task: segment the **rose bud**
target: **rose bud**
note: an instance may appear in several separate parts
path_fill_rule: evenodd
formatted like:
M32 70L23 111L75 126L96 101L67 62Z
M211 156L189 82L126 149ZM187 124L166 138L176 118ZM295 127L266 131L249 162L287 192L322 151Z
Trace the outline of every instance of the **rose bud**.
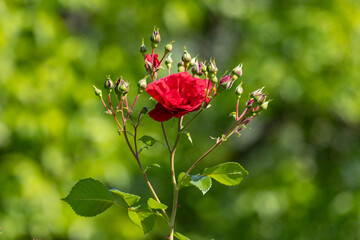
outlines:
M158 43L160 43L161 39L159 32L159 29L154 29L154 30L150 37L150 41L152 42L152 48L156 48Z
M139 95L141 93L146 89L147 85L146 77L144 78L139 81L138 81L137 85L138 87L138 91Z
M142 39L142 43L140 47L140 51L143 55L144 57L147 51L147 49L145 45L144 44L144 39Z
M259 89L258 89L251 93L250 96L254 98L258 97L256 96L261 96L263 94L262 91L264 87Z
M235 89L235 94L238 100L239 99L240 99L243 93L242 83L238 85Z
M165 60L165 64L169 70L171 68L173 61L171 57L171 52L169 55Z
M118 79L115 89L115 93L120 96L122 95L126 95L127 94L129 90L129 86L127 82L124 81L122 77L119 79Z
M251 107L253 105L254 101L254 99L252 98L246 103L246 107Z
M237 77L241 77L242 75L242 64L240 64L232 70L232 74L236 75Z
M219 83L218 90L219 93L226 89L230 89L231 88L234 81L233 80L231 75L224 75L226 76L222 77Z
M109 77L105 80L104 84L104 88L110 92L112 89L113 87L114 89L114 84L110 78Z
M216 74L218 70L217 66L216 68L215 60L210 60L209 64L207 68L209 73L212 74L216 73L214 74Z
M260 108L259 104L258 106L257 106L251 110L255 113L258 112Z
M186 47L184 47L184 51L182 55L182 60L184 63L188 63L192 60L191 56L186 49Z
M267 102L264 102L260 105L263 110L267 110L269 101L265 101Z
M202 73L205 75L207 75L208 71L207 69L206 60L205 62L201 62L202 68Z
M266 98L266 94L261 94L263 95L258 95L255 97L255 101L256 100L258 104L262 104L265 100Z
M167 44L165 47L165 54L166 54L172 51L173 47L172 45L174 41L172 41L172 42Z
M181 59L178 64L178 72L185 72L185 68L184 63Z
M102 97L102 91L100 89L96 88L96 87L94 84L93 86L95 90L95 95L100 97L101 99Z
M196 61L193 67L192 68L192 72L194 76L198 78L199 77L202 75L202 63L197 61Z
M219 81L218 80L215 74L211 75L210 79L213 84L215 84Z

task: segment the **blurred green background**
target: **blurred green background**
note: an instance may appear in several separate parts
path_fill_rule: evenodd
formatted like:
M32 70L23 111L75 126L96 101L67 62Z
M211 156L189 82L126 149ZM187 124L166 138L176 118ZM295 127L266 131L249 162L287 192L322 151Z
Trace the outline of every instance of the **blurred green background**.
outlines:
M272 100L267 111L250 124L251 129L245 130L240 138L234 137L211 154L196 170L225 161L239 161L250 173L239 186L229 188L216 183L205 196L195 188L184 189L181 193L177 224L177 230L195 240L264 239L306 240L311 239L360 239L360 2L353 0L261 0L163 1L45 0L0 0L0 217L1 239L72 239L76 240L115 239L164 239L167 233L166 224L159 220L151 233L143 236L142 231L130 223L124 210L114 207L95 218L78 217L65 202L61 201L79 179L90 177L101 180L108 186L147 197L151 196L135 162L119 136L114 121L104 114L102 105L93 92L92 84L102 85L107 73L115 79L122 75L131 83L133 98L137 81L145 75L139 47L143 36L149 48L149 37L154 25L159 26L162 38L161 51L165 44L175 39L173 59L176 65L184 44L193 56L199 55L201 59L216 58L220 74L243 62L245 93L265 85ZM190 129L194 143L193 147L184 137L177 156L178 172L183 171L214 142L208 137L221 135L231 124L230 112L234 111L235 98L231 89L213 102L213 106ZM158 163L163 167L149 171L149 175L162 200L169 205L171 201L167 150L157 143L152 150L143 152L144 165ZM145 116L143 132L161 140L160 125ZM170 136L175 133L170 120L167 124ZM143 103L152 106L146 96L142 96Z

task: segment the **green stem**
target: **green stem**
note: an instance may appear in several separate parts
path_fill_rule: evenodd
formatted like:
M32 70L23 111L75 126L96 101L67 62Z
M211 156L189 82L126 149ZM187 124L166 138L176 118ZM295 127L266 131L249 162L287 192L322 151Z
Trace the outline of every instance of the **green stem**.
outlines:
M178 204L178 195L179 191L176 179L175 166L175 154L177 147L181 134L182 125L183 117L179 118L178 132L174 145L172 149L170 158L171 172L173 188L173 202L172 211L170 219L170 224L171 230L169 238L171 240L175 239L174 238L175 221Z

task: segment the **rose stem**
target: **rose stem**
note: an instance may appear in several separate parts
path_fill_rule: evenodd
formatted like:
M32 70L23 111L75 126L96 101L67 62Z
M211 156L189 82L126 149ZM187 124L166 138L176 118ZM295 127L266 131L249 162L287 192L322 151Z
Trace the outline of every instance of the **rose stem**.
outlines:
M172 151L170 146L168 138L166 132L164 125L164 124L162 121L161 124L165 140L166 140L167 147L170 153L170 155Z
M170 160L171 164L172 180L173 188L173 202L172 211L170 219L171 231L169 238L171 240L173 240L174 234L174 227L177 209L178 203L178 193L179 191L178 186L176 181L175 168L175 154L178 143L180 138L182 126L183 117L179 118L178 133L173 147L171 152L171 156Z
M237 99L236 108L236 121L238 119L239 105L239 99Z
M218 146L225 140L231 136L231 135L237 131L237 129L238 125L242 123L242 121L246 118L247 114L252 110L250 108L246 108L240 117L235 123L221 138L217 140L215 144L206 152L190 167L179 182L182 182L186 176L190 175L189 174L198 163L203 159Z
M156 202L157 200L160 204L161 202L157 195L148 178L140 161L136 143L137 128L139 124L140 116L139 114L139 117L137 125L135 128L136 129L134 135L134 144L135 152L131 145L127 135L126 128L126 119L124 115L123 106L123 104L121 104L121 114L124 128L123 128L124 137L129 148L131 152L135 158L139 166L147 184L149 188L156 200ZM167 221L170 227L170 223L169 218L165 210L162 210ZM121 129L122 129L122 128L115 114L114 116L116 121ZM120 101L122 101L123 96L122 96Z
M140 95L141 94L137 94L134 101L133 102L129 110L128 111L127 116L126 114L126 118L129 116L134 106Z

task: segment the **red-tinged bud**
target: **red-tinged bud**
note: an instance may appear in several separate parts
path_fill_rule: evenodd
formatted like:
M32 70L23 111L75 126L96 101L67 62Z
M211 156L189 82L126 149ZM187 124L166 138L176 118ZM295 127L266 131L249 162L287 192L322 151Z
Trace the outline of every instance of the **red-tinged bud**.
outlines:
M258 104L262 104L265 100L266 98L266 94L260 94L262 95L257 95L255 98L255 99Z
M253 105L254 101L254 99L252 98L246 103L246 107L251 107Z
M100 97L101 99L102 97L102 91L100 89L96 88L96 87L94 84L93 86L95 90L95 95Z
M105 81L104 84L104 88L110 92L112 92L110 91L114 88L114 84L110 78L109 76Z
M144 57L147 51L147 49L145 45L144 44L144 39L142 39L142 43L140 47L140 52L141 52Z
M215 60L210 60L210 61L207 67L209 73L212 74L216 74L218 70L218 68L216 66Z
M171 57L171 52L169 55L165 60L165 65L166 65L169 70L172 66L173 61Z
M251 110L255 113L258 112L260 108L259 104L258 106L257 106Z
M267 102L264 102L260 105L263 110L267 110L269 101L265 101Z
M129 89L129 84L123 80L122 76L117 82L115 88L115 92L119 97L123 95L126 95L128 93Z
M197 61L196 61L193 67L192 66L192 71L193 75L199 76L198 77L202 75L202 63Z
M238 85L235 89L235 94L238 99L240 99L243 93L242 83Z
M188 63L192 60L191 56L186 49L186 47L184 47L184 51L182 55L182 60L184 63Z
M173 47L173 45L172 45L174 41L172 41L172 42L167 44L165 47L165 54L166 54L172 51Z
M139 81L138 81L137 85L138 87L138 91L139 95L141 93L146 89L147 85L146 77L144 78Z
M178 72L185 72L185 66L183 61L181 59L178 64Z
M232 73L238 77L241 77L242 75L242 64L240 64L232 70Z
M156 48L158 44L159 42L160 44L161 39L159 31L159 28L156 29L155 27L154 30L151 35L150 38L151 43L152 41L152 48Z
M264 87L259 89L258 89L251 93L250 96L254 98L258 97L256 96L261 96L263 94L262 91Z

